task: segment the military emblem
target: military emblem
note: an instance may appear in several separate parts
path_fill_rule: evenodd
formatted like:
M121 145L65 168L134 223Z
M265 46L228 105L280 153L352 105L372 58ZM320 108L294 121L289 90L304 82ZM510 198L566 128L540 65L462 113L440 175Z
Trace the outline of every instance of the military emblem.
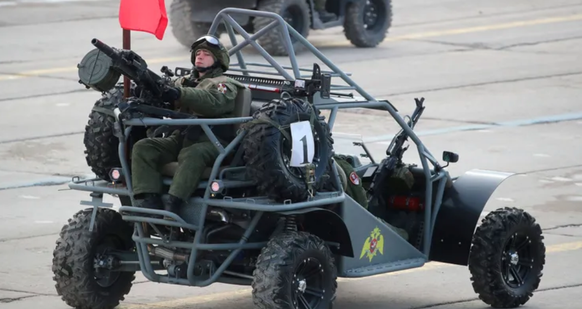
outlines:
M379 228L377 226L371 233L371 234L366 240L363 246L361 253L360 259L362 259L366 254L369 259L370 263L377 254L378 251L381 254L383 254L384 239Z
M355 173L357 172L351 172L350 175L350 181L355 185L359 185L360 181L360 180L357 174Z
M227 92L227 88L225 84L223 83L219 83L218 86L218 91L224 94Z

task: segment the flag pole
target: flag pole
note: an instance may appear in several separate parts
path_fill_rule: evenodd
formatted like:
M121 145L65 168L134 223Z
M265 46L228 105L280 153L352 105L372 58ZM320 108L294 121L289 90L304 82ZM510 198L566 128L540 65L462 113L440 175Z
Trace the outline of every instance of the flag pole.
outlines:
M128 50L131 49L131 35L130 30L123 29L123 40L122 44L124 49ZM130 83L131 83L128 77L124 75L124 98L128 98L130 95Z

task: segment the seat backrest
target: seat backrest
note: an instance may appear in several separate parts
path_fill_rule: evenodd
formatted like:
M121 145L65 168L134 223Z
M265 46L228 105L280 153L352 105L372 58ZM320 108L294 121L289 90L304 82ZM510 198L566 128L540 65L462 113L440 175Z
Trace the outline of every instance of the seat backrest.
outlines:
M252 96L251 91L246 85L243 89L239 88L235 101L234 117L245 117L250 116L251 105L252 101ZM238 130L243 123L238 123L240 124L235 124L235 130Z

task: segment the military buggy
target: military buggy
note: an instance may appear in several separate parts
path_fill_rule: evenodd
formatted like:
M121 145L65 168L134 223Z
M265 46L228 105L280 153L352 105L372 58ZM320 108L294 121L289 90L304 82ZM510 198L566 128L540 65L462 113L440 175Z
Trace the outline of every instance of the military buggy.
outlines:
M87 192L91 199L80 203L90 207L75 214L63 228L54 251L53 269L57 292L68 305L79 308L112 308L118 304L130 290L137 271L153 282L202 287L218 282L253 286L253 302L260 308L331 308L336 297L337 277L362 277L420 267L431 261L469 266L473 287L483 301L495 307L516 307L527 302L538 285L545 260L545 250L541 229L532 216L520 209L504 208L490 212L476 229L483 207L495 189L511 174L474 170L453 178L424 145L413 129L424 109L424 99L415 99L416 108L411 117L402 117L389 101L375 99L275 13L228 8L219 12L209 31L213 34L222 22L233 42L229 54L239 61L227 73L247 86L236 98L236 117L223 119L202 119L172 111L159 97L164 84L171 82L173 76L187 74L188 68L162 69L166 76L160 77L147 68L146 61L133 52L114 49L95 38L92 42L97 48L88 53L79 66L80 82L104 94L90 113L85 135L86 161L98 177L91 179L73 178L70 189ZM166 134L168 126L198 127L217 145L220 155L187 205L177 213L134 207L130 167L131 147L138 139ZM358 156L341 155L350 166L344 169L338 165L331 131L340 108L368 108L386 111L401 127L386 152L386 157L377 163L362 143L370 162L362 163ZM280 31L291 65L280 64L255 41L268 30ZM233 19L234 15L258 16L273 20L265 29L251 36ZM291 37L303 44L320 62L307 69L299 68L291 43ZM217 143L213 127L232 124L239 134L224 148ZM358 204L345 190L348 181L361 184L369 197L366 205ZM404 163L402 157L409 139L418 149L420 165ZM254 46L268 63L245 62L241 49L248 45ZM125 99L118 81L122 73L132 79L132 95ZM163 167L166 185L171 183L177 162ZM116 210L102 200L105 194L118 198L122 207ZM442 158L447 164L458 161L458 154L445 151ZM319 113L323 110L331 111L328 120ZM235 31L242 35L244 42L236 41ZM346 95L345 90L356 91L360 96ZM331 80L345 81L345 87Z

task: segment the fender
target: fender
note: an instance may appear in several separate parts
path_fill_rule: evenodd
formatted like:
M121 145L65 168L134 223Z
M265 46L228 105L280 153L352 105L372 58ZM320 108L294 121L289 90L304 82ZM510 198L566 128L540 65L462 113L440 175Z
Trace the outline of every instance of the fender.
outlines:
M317 236L325 241L335 242L339 244L339 248L334 246L330 246L331 251L335 254L351 257L354 257L352 243L348 229L341 217L335 212L331 210L320 208L308 208L294 211L283 212L284 215L303 215L303 219L301 222L303 229Z
M445 189L441 206L436 219L432 237L432 242L429 259L435 261L460 265L468 266L468 258L474 232L481 214L489 198L500 184L514 173L508 173L480 170L475 169L467 172L456 179L451 186Z

